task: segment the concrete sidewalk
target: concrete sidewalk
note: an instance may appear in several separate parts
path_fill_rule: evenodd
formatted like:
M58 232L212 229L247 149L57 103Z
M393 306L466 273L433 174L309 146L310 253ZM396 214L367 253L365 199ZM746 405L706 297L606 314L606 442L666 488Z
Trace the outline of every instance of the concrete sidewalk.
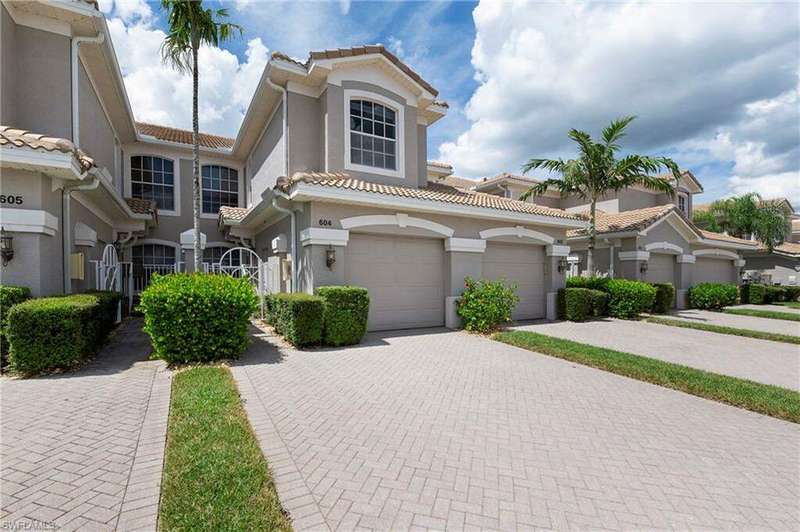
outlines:
M770 304L761 305L751 304L745 304L741 305L737 305L729 308L739 308L757 310L766 310L780 312L784 312L794 314L800 314L800 308L792 308L787 306Z
M579 342L658 359L705 370L796 390L800 390L800 347L796 345L754 339L636 321L605 319L580 323L565 321L533 324L513 327Z
M2 424L2 442L0 472L0 527L12 529L105 530L156 530L170 394L170 375L162 361L149 361L150 340L141 330L141 320L127 320L115 333L108 344L90 365L80 370L59 375L24 380L4 378L0 381Z
M800 336L800 322L768 318L763 318L715 312L704 310L689 309L672 312L668 317L687 320L692 322L716 325L741 329L796 336Z

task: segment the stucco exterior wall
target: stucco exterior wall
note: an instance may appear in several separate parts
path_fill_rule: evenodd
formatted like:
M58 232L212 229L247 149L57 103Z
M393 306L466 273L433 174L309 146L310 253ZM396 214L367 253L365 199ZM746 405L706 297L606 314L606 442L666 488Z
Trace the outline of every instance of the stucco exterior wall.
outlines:
M80 147L91 155L99 167L105 167L112 176L114 184L118 184L120 178L115 167L115 136L113 128L108 120L82 63L79 68L79 105L80 127Z
M683 249L683 253L691 253L690 245L686 239L667 221L663 221L658 225L649 230L645 236L639 238L639 244L643 246L654 243L667 242L679 246Z
M285 173L285 151L283 133L283 103L281 102L266 126L262 136L255 146L248 158L247 167L247 175L249 182L250 197L248 199L248 204L258 203L264 191L271 188L275 185L277 178Z
M292 92L288 92L289 146L289 164L290 174L305 171L317 171L321 168L322 156L322 147L319 134L322 117L319 99Z
M95 287L94 265L91 261L101 259L106 244L113 243L113 232L112 227L100 219L88 209L78 200L74 196L70 203L71 218L68 229L72 232L72 253L84 253L84 281L73 279L71 283L73 292L81 292ZM80 222L97 231L97 242L91 247L75 245L75 225Z
M16 25L9 14L5 6L0 4L0 124L16 124L16 115L14 103L14 90L17 73Z

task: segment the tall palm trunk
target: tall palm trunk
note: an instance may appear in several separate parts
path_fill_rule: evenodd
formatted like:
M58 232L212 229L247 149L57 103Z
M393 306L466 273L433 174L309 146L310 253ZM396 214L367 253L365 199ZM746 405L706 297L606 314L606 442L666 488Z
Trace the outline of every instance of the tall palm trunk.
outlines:
M200 235L200 211L201 203L200 172L199 137L198 94L198 80L199 76L198 61L198 47L193 44L192 49L193 89L193 182L192 190L193 202L193 218L194 240L193 246L194 262L194 271L197 272L201 271L201 265L202 253Z
M590 205L589 237L588 249L587 252L587 272L589 276L594 276L594 251L596 243L596 228L595 224L596 218L596 199L593 198Z

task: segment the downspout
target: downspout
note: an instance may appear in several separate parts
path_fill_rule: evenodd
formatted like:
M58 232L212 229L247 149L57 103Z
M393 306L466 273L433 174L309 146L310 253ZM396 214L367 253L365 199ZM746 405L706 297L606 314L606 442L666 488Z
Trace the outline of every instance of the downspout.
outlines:
M71 41L71 83L72 117L72 141L76 148L80 147L79 107L79 46L84 43L97 44L104 42L104 34L101 33L94 37L73 37Z
M62 188L62 242L63 248L62 252L63 258L63 289L65 294L71 293L71 268L70 259L72 248L71 219L71 194L76 191L84 191L96 189L100 183L100 179L90 170L81 175L81 181L91 173L91 177L92 181L88 183L70 186L66 185Z

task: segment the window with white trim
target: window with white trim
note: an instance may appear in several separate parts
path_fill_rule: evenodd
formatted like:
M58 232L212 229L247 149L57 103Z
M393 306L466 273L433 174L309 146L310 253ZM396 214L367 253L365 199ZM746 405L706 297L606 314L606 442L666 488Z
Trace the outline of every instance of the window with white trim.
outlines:
M131 247L131 256L133 264L144 265L175 265L175 248L160 244L141 244Z
M687 199L685 195L679 193L678 198L678 206L679 210L685 214L688 214L687 209Z
M238 190L239 186L238 171L232 168L218 165L203 165L201 170L202 180L202 212L205 214L217 214L221 206L227 206L238 207Z
M175 211L175 195L174 164L172 160L154 156L138 155L130 158L131 182L131 197L155 201L160 210Z
M364 99L351 99L349 108L350 126L350 160L352 164L390 170L397 170L397 111L385 105Z
M205 248L203 252L203 262L213 265L219 263L225 253L231 249L231 248L220 246L211 247ZM226 260L226 265L233 266L237 266L241 263L240 250L234 250L229 255L230 261Z

